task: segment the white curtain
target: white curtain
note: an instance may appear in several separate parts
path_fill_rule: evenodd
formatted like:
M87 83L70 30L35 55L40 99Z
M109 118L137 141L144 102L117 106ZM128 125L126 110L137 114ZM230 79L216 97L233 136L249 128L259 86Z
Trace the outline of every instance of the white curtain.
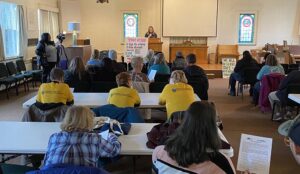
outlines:
M19 20L19 46L20 44L19 48L20 52L19 50L19 56L21 56L26 57L27 55L27 48L28 42L27 31L27 27L25 21L24 11L23 6L19 5L18 4Z
M39 20L39 29L40 35L43 33L50 33L50 27L49 18L48 11L43 10L39 10L38 16Z
M43 33L50 33L52 39L56 38L56 37L59 33L59 28L58 13L48 11L39 9L39 15L38 13L39 19L39 28L40 36Z
M53 12L49 12L49 16L50 22L49 20L50 26L50 32L52 35L53 39L56 38L56 37L59 33L59 20L58 13Z
M0 61L3 61L4 59L4 47L2 33L1 25L0 27Z

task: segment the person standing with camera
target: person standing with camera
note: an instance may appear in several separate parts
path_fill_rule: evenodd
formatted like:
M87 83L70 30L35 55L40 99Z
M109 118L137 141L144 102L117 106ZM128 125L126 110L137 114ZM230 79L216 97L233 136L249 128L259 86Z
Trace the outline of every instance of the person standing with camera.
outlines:
M49 33L44 33L41 35L41 39L38 43L37 45L36 52L35 50L38 59L38 63L43 67L42 82L42 83L46 83L48 80L51 70L59 63L57 50L53 41L51 41L51 37Z

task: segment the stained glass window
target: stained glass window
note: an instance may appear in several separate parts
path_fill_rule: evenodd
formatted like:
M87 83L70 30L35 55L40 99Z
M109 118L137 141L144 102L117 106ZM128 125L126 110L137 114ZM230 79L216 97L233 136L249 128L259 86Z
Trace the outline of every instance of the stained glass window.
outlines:
M138 17L139 17L138 13L124 13L123 15L124 31L124 35L125 39L127 37L138 37L138 21L139 21Z
M254 44L255 30L255 14L251 13L253 14L240 14L239 19L239 34L238 43L241 44Z

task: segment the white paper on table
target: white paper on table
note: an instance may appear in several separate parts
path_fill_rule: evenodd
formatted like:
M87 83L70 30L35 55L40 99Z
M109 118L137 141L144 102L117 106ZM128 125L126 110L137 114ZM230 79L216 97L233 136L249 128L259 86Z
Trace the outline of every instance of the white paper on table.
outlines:
M272 145L272 138L268 138L250 135L245 134L241 134L241 139L239 153L238 159L237 170L241 171L245 171L248 170L252 173L259 174L267 174L269 173L271 157Z
M107 131L102 131L104 132L99 133L103 139L108 140L109 132L109 130L105 130Z
M151 70L148 76L148 78L150 81L150 82L154 81L156 73L157 73L157 70Z

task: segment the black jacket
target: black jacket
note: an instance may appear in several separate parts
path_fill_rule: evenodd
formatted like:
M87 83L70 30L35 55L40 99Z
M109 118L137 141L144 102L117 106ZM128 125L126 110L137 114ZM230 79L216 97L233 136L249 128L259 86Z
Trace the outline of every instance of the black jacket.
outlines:
M182 71L184 71L187 78L189 84L193 87L194 91L201 99L202 100L208 100L208 93L209 85L208 78L204 71L201 67L194 65L190 66L188 66Z
M235 74L236 73L238 73L242 76L244 75L243 72L244 74L244 69L247 68L255 68L255 67L259 68L259 66L256 60L254 59L249 59L251 60L247 59L243 58L244 59L239 60L236 65L234 69Z
M79 79L79 75L78 74L74 74L68 70L64 71L64 79L65 83L66 83L71 87L75 87L77 83L84 82L90 82L90 78L88 72L84 71L81 75L81 79Z
M300 82L300 71L293 71L287 75L281 82L279 86L279 88L276 94L276 95L279 99L283 105L285 105L287 104L288 96L287 91L287 87L288 85L297 83L298 85Z

